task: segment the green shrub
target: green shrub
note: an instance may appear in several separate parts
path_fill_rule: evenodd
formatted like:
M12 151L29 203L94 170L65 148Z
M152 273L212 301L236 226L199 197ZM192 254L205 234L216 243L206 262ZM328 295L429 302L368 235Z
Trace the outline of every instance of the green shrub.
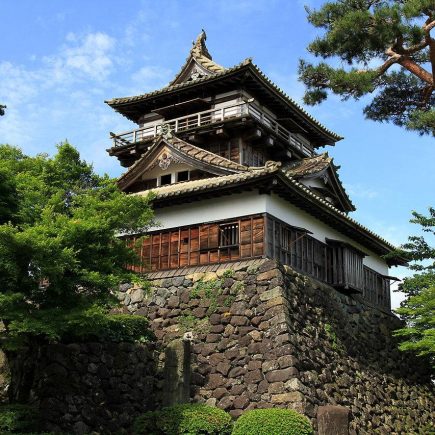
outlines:
M233 430L232 435L309 435L313 434L313 430L309 420L304 416L293 410L275 408L273 409L257 409L249 411L240 416L236 422Z
M151 435L157 435L160 433L157 428L157 420L156 418L159 413L158 411L153 412L151 411L143 414L136 418L133 425L133 434L138 435L146 434Z
M0 406L0 434L11 434L31 432L36 432L39 428L39 418L36 409L30 406L17 404L15 405L8 405Z
M182 404L164 408L159 411L145 413L137 418L133 427L133 433L136 435L180 435L184 434L193 435L231 435L232 421L230 415L220 409L200 404Z

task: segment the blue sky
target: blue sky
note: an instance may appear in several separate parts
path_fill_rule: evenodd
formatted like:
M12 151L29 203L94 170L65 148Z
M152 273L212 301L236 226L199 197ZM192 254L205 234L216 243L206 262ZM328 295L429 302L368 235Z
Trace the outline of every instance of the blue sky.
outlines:
M323 1L295 0L259 0L223 1L213 0L145 1L133 0L113 1L19 0L0 0L0 15L2 19L2 39L0 49L0 102L8 106L6 116L0 118L0 142L20 146L27 154L54 153L56 144L66 139L78 148L85 159L93 163L96 170L116 177L123 171L116 159L109 157L105 150L111 145L107 133L128 130L135 126L104 104L106 99L143 93L164 86L172 79L186 59L192 43L203 27L207 31L207 46L215 61L225 66L232 66L249 56L277 84L296 101L301 102L303 87L297 80L298 58L309 57L305 48L318 32L307 23L304 5L319 6ZM334 147L328 147L329 153L341 167L340 176L358 210L351 215L369 228L396 244L405 242L408 235L418 230L409 221L411 210L425 212L430 205L434 205L435 169L435 148L432 138L419 136L394 126L365 120L362 114L363 101L342 102L334 96L320 106L307 109L330 129L346 137ZM405 270L392 269L392 274L405 275Z

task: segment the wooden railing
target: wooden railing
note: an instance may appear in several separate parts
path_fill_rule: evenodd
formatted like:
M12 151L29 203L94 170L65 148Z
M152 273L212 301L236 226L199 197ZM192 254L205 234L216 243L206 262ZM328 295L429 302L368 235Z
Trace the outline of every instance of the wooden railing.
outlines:
M162 132L162 127L165 123L174 133L183 132L195 128L201 127L228 120L250 116L276 134L280 138L289 144L293 148L298 150L305 155L309 156L313 156L313 151L308 143L286 129L270 116L253 104L246 102L239 102L223 107L200 112L169 120L150 126L146 126L133 130L118 134L110 133L114 147L130 145L155 137Z

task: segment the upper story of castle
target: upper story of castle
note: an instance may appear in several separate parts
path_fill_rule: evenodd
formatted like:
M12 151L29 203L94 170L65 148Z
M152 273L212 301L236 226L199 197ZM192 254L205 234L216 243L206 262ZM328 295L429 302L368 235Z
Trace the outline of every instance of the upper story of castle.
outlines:
M342 138L327 129L307 113L266 77L250 58L231 68L225 68L214 62L205 44L206 36L203 31L194 43L186 62L171 83L159 90L136 96L113 99L107 102L111 107L138 125L136 129L122 133L111 133L113 144L109 151L127 169L117 182L123 192L147 195L151 192L154 211L159 226L150 229L140 248L140 264L130 266L139 273L262 257L274 258L319 280L348 291L362 292L367 299L384 307L389 308L389 285L388 266L405 262L400 257L386 260L382 257L394 251L395 247L347 215L355 209L338 176L338 168L327 153L317 153L318 148L333 144Z
M193 45L186 61L177 75L166 87L146 94L109 100L107 104L132 121L138 124L138 128L124 133L111 133L113 144L108 151L130 170L120 179L120 187L127 192L137 192L167 185L224 175L247 172L256 168L263 168L272 162L279 165L283 171L292 175L326 201L346 213L355 209L338 178L338 168L327 154L318 155L315 150L322 146L335 144L341 137L327 129L307 113L266 77L250 58L233 67L226 68L214 62L205 44L206 35L203 30ZM173 164L168 173L168 156Z

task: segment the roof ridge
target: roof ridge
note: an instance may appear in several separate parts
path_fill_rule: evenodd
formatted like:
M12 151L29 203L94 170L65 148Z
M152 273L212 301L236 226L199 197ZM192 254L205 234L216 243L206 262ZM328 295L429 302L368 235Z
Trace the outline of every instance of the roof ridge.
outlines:
M310 189L301 183L292 176L288 175L284 173L285 176L294 184L299 188L310 195L316 198L320 202L325 205L339 215L357 226L367 232L374 236L381 241L393 249L396 249L396 247L385 239L369 229L354 219L344 212L338 209L330 203L322 198L316 194Z
M205 30L203 28L196 40L192 42L193 45L185 62L173 80L169 83L167 87L174 86L174 84L183 74L187 69L192 60L204 68L213 75L220 72L225 72L227 69L213 61L210 53L205 43L206 39L207 39ZM200 76L190 81L196 81L201 78ZM177 84L187 83L186 81L181 82Z
M238 163L221 156L205 149L196 146L196 145L189 143L175 135L173 135L172 138L167 139L172 145L176 146L178 144L172 140L175 138L178 141L189 146L207 154L211 155L215 158L217 158L232 165L239 166L240 170L247 171L249 170L249 167ZM179 149L178 146L177 149ZM218 166L220 165L215 165Z
M274 88L285 97L286 100L291 104L292 104L313 122L330 135L340 140L344 138L330 130L317 120L311 115L300 105L294 100L268 77L266 75L259 67L258 65L252 62L253 66L262 77Z
M354 209L353 211L356 211L356 207L345 188L342 181L341 181L339 173L339 169L341 168L341 165L335 165L333 156L331 158L330 165L343 191L347 197L349 201L349 202Z

